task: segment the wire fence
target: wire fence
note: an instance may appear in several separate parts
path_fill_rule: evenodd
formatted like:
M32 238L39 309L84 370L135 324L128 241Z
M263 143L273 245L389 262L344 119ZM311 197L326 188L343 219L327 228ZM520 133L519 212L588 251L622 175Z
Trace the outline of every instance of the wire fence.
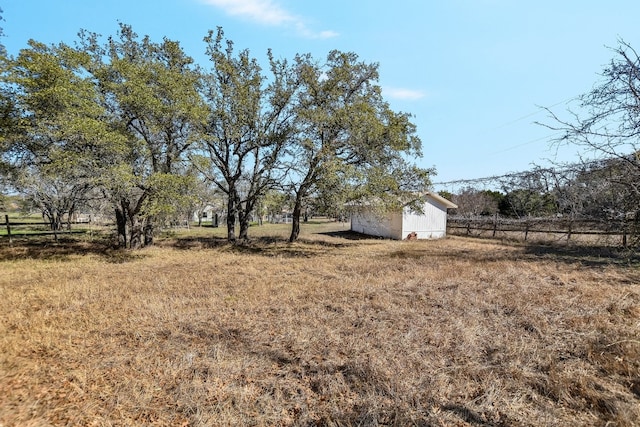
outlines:
M0 238L7 238L9 243L13 243L14 239L18 237L27 238L41 236L52 236L56 242L61 235L86 233L87 229L80 229L52 230L50 222L44 222L25 220L21 221L12 219L6 214L4 218L4 223L0 223ZM75 224L89 224L91 221L73 221L64 223L68 225Z

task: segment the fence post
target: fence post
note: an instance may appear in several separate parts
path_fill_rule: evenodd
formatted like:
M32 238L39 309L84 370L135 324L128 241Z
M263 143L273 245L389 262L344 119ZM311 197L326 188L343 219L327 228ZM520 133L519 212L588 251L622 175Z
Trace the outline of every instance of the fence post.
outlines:
M10 245L12 243L12 239L10 226L9 219L8 215L5 215L5 220L7 232L8 237Z
M492 237L495 237L496 235L497 228L498 222L498 215L499 215L496 211L496 214L494 216L494 222L493 233Z
M527 241L529 229L529 224L528 219L525 223L525 233L524 240Z

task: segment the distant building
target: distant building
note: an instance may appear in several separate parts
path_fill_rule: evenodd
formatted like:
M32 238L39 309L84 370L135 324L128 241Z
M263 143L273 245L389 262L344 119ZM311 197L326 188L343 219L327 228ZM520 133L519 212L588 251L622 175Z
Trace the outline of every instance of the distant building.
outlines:
M209 223L215 226L218 226L222 219L222 215L218 213L219 208L215 206L211 205L206 205L198 211L193 212L193 216L192 221L200 223Z
M456 209L457 205L434 193L428 192L421 196L423 200L422 213L414 212L407 206L397 211L384 215L367 206L360 206L351 217L351 231L364 234L399 240L410 238L425 239L435 239L445 237L447 224L447 209Z

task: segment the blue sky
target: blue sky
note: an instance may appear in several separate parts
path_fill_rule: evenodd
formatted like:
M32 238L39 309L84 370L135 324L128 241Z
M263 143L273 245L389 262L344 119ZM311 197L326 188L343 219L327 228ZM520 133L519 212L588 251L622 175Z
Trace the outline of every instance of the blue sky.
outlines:
M297 53L309 53L320 61L332 49L354 52L364 61L379 63L382 93L394 109L412 113L423 145L424 157L417 162L424 167L435 166L438 172L435 182L484 177L529 169L532 164L547 165L549 161L577 161L576 149L568 148L557 151L548 145L553 132L532 122L549 120L539 106L553 107L553 111L564 112L567 100L587 91L596 83L603 68L615 55L608 47L615 47L619 38L640 49L640 2L636 0L477 0L186 0L14 0L0 2L3 14L4 43L9 53L15 55L32 39L47 43L74 43L78 30L85 29L106 36L116 34L119 22L130 24L139 35L148 35L159 41L163 36L180 41L185 50L201 65L207 66L202 39L209 30L221 26L238 49L249 49L254 57L266 61L266 50L271 48L276 57L291 58Z

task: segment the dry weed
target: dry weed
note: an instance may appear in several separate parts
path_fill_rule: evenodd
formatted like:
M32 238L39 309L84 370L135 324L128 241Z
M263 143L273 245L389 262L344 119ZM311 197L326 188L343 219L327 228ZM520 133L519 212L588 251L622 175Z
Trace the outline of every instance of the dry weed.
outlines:
M308 225L299 243L287 244L278 228L262 227L260 236L246 245L233 246L198 230L162 241L158 246L134 253L118 253L86 243L48 248L40 254L31 247L0 247L0 425L144 425L199 426L265 425L296 426L452 425L487 426L587 425L634 426L640 418L640 274L617 260L552 247L540 248L458 238L435 241L400 242L355 238L340 226Z

